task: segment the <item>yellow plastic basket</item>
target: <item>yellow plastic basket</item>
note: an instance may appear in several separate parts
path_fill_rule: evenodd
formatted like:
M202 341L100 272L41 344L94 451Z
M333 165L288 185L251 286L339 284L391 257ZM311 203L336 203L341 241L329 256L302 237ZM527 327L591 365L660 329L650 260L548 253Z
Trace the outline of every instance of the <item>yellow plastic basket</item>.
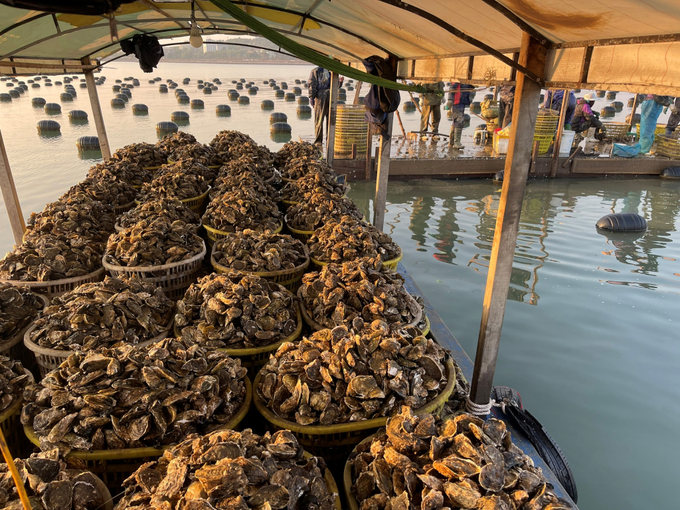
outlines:
M203 223L203 226L206 231L208 239L208 244L211 248L215 242L222 238L226 237L234 233L232 232L221 231ZM281 232L283 228L283 224L280 220L278 227L271 233L276 234Z
M118 206L114 206L114 212L117 216L122 214L128 211L137 205L135 200L132 201L132 202Z
M424 317L425 321L425 325L423 329L421 331L422 336L426 336L430 333L431 325L429 318L425 313Z
M23 341L26 331L34 324L31 322L10 338L0 344L0 355L9 357L11 359L20 361L25 369L33 372L37 367L35 358L31 351L26 348ZM43 310L49 306L50 300L45 296L39 294L35 294L43 303Z
M680 141L672 136L668 136L664 134L655 137L657 143L656 154L670 158L675 159L680 158Z
M550 147L551 143L553 139L553 134L545 136L534 135L534 142L539 141L538 152L539 155L546 154Z
M309 231L299 230L294 228L289 225L287 215L283 218L287 229L293 237L298 239L305 243L314 233L314 231Z
M114 494L122 493L122 483L127 478L143 464L155 460L174 444L156 448L150 447L113 450L95 450L86 452L72 451L66 456L76 458L84 461L87 469L101 477L104 483ZM246 393L244 401L240 409L227 423L215 430L229 429L234 430L240 430L239 425L245 417L250 409L252 401L252 386L247 376L244 380L246 388ZM40 446L39 439L31 426L24 426L23 429L26 437L36 446Z
M6 283L20 287L28 287L32 292L43 294L51 299L74 289L82 284L102 281L106 270L102 267L94 271L85 275L69 278L57 280L39 281L25 281L4 279L0 279L0 284Z
M658 136L659 135L665 135L666 128L666 124L657 124L657 126L654 134ZM638 123L636 125L638 139L640 135L640 124Z
M331 471L327 467L324 472L324 480L328 486L329 492L336 494L335 505L334 505L336 510L342 510L340 495L338 487L334 477L333 476ZM307 451L303 451L303 456L305 459L309 459L313 457L313 455Z
M209 186L206 192L196 197L192 198L184 199L179 200L190 209L200 215L201 215L207 203L207 199L211 188Z
M214 257L215 245L211 254L211 264L217 274L225 274L234 271L239 273L255 275L282 286L294 294L301 285L301 279L310 263L309 251L306 245L303 245L305 256L305 261L301 264L291 269L265 272L256 272L231 269L216 262Z
M254 380L253 401L257 410L274 430L288 430L292 432L304 448L314 454L321 456L329 463L338 458L346 458L347 447L353 447L366 437L385 425L387 421L386 417L377 418L356 422L324 426L325 425L309 425L305 426L279 417L266 407L265 403L259 396L257 390L261 380L262 372L260 370ZM426 413L439 414L442 410L456 386L456 371L453 361L450 359L446 361L447 385L439 396L424 406L414 411L417 415Z
M32 445L21 431L22 426L20 420L21 411L24 403L23 395L21 395L11 405L0 414L0 428L5 438L7 444L14 458L27 458L32 451ZM30 376L29 384L34 383L34 378L30 371L25 369L26 374Z
M39 371L41 377L45 377L48 373L57 368L75 351L68 351L52 349L42 347L35 343L30 339L30 335L36 326L34 322L24 333L24 344L28 350L33 352ZM166 330L151 339L144 342L140 342L136 347L143 347L160 341L166 338L172 329L172 323L175 319L171 319L171 322Z

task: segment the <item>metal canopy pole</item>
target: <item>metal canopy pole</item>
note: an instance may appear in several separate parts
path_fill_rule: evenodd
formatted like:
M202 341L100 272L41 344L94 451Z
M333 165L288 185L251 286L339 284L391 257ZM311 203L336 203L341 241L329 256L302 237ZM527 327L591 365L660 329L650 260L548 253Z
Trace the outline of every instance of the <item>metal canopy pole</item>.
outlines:
M530 162L541 87L523 74L518 73L510 139L504 172L504 176L486 287L470 395L468 402L468 411L481 415L488 415L490 408L490 399L506 303L511 276L520 216ZM547 52L546 48L526 33L523 33L519 61L521 66L526 66L536 76L543 78Z
M384 230L384 222L390 161L391 138L393 125L394 113L389 113L387 117L387 134L382 134L381 139L377 170L373 225L380 230Z
M563 133L566 114L569 96L569 90L565 89L563 91L563 96L557 131L553 147L553 151L550 174L550 178L555 178L557 171L560 150Z
M104 160L107 160L111 158L111 152L99 100L94 79L93 71L91 70L85 72L85 76L88 93L99 141L100 149ZM90 65L90 57L86 57L82 59L83 65Z
M335 72L331 72L331 80L328 121L327 130L327 138L326 159L328 164L332 167L334 156L334 151L335 131L337 112L339 81L339 75Z
M25 224L11 170L1 131L0 133L0 186L15 242L16 245L21 244L25 228Z

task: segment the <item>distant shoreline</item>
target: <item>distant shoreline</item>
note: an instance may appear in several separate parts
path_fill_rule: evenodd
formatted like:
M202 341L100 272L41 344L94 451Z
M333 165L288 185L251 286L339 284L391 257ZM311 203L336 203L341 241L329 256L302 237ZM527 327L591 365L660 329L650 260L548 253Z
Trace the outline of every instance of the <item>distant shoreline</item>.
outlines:
M162 59L160 63L186 63L209 64L219 64L242 65L250 65L254 64L259 65L314 65L307 62L301 61L284 61L280 62L262 61L225 61L200 60L170 59ZM138 62L137 59L133 58L126 59L120 58L119 62Z

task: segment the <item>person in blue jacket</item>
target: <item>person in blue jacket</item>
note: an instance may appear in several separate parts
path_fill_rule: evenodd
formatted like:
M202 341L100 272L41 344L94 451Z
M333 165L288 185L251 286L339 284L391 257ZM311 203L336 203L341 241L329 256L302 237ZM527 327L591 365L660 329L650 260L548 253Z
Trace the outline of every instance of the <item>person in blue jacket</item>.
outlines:
M452 124L450 135L449 144L452 149L459 150L463 148L461 141L464 122L465 108L469 106L472 100L471 91L475 90L474 86L466 84L456 83L451 83L449 89L448 100L452 102L450 108L451 112Z
M564 90L551 90L546 91L543 108L554 110L561 112L563 97L564 99ZM567 109L565 114L564 125L564 129L571 129L571 124L577 104L575 95L573 91L569 91Z

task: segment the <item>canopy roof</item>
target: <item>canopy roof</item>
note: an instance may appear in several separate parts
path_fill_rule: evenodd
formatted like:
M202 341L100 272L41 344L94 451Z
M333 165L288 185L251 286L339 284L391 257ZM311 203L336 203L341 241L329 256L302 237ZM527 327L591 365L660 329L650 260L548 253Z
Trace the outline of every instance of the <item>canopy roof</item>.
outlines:
M680 51L678 28L680 24L680 3L666 0L601 0L587 4L572 0L341 0L234 0L236 4L263 23L303 45L346 62L356 63L370 55L394 55L401 61L399 76L420 79L457 79L489 82L514 79L511 60L518 50L523 30L527 31L551 49L545 79L546 85L607 84L629 90L656 85L674 91L678 88ZM26 10L0 5L0 72L35 75L37 67L21 68L15 63L54 64L66 59L79 62L85 57L101 60L119 51L119 44L111 40L110 22L106 17L48 13ZM114 14L118 35L122 39L141 33L151 33L162 39L188 35L191 5L188 1L162 2L140 0L123 6ZM209 1L196 1L196 17L205 34L247 34L253 32ZM10 72L7 62L15 62Z

